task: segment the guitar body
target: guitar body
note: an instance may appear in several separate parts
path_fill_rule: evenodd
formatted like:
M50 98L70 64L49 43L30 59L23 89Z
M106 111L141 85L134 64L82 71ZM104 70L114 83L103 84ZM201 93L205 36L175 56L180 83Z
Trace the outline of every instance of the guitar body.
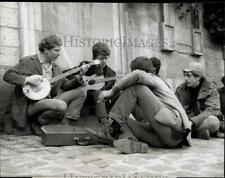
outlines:
M104 87L105 83L106 82L99 82L99 83L95 81L102 80L104 80L104 76L102 75L97 75L95 74L91 76L85 76L83 77L86 85L85 86L86 90L99 90Z
M40 85L36 87L37 86L33 86L29 84L24 85L22 89L25 96L29 98L29 99L36 100L40 100L47 97L50 92L51 88L50 82L49 82L47 78L44 77L43 80Z

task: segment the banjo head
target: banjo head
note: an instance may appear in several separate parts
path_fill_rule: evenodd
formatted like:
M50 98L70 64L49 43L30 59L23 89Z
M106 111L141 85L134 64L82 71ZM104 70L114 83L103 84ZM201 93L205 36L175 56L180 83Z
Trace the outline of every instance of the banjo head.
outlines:
M30 99L35 100L40 100L48 96L49 93L51 89L51 87L50 83L47 78L43 78L43 80L40 84L39 86L33 86L29 84L24 85L22 89L24 94Z

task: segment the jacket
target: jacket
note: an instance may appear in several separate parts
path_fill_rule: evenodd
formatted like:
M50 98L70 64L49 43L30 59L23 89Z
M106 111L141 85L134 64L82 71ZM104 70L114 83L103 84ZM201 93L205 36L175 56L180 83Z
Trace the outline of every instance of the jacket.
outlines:
M194 108L198 111L197 112L191 111L189 110L191 97L190 92L188 88L185 83L181 84L176 90L176 95L180 101L188 115L190 120L194 122L195 126L199 126L207 117L211 115L218 116L220 112L220 104L219 95L216 88L215 84L209 81L205 78L204 77L199 91L197 97L197 108Z
M220 96L220 97L221 111L224 116L225 116L225 87L221 87L223 88L220 88L217 90Z
M15 90L15 94L13 100L11 112L13 119L16 123L18 127L23 128L25 128L28 124L28 120L27 109L29 104L35 102L27 98L23 93L22 89L26 77L29 76L36 74L37 75L42 75L43 73L42 69L41 64L38 58L38 55L34 55L30 56L27 56L21 59L20 59L19 63L12 68L7 71L6 72L3 77L4 81L16 85ZM64 90L69 90L73 88L73 85L74 81L69 81L66 79L62 79L52 84L51 93L51 97L52 97L56 96L58 92L62 92ZM55 76L62 73L60 68L54 63L53 64L53 76Z

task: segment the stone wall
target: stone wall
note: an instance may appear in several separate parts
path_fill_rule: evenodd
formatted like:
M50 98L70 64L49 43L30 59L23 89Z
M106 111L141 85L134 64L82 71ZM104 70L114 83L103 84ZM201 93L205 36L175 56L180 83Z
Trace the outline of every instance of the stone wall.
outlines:
M3 81L3 75L5 71L18 62L18 58L20 57L20 51L19 30L19 10L18 3L16 2L0 2L0 96L1 94L0 101L0 121L2 121L3 117L6 112L10 110L10 105L12 100L13 90L13 86Z
M127 19L125 25L127 29L127 38L133 40L137 39L139 45L133 46L128 48L128 60L129 62L138 56L145 55L150 57L155 56L159 58L162 62L161 77L167 81L171 86L174 91L177 86L183 82L183 77L182 70L189 62L194 61L200 62L206 70L206 76L211 80L215 81L220 87L221 85L220 79L224 74L224 62L223 58L222 47L214 43L207 31L203 26L202 15L203 11L200 4L199 18L200 26L197 30L201 31L203 44L199 39L199 45L202 45L203 50L202 55L193 55L193 42L194 38L192 32L195 27L192 23L192 17L190 13L184 14L183 18L178 17L180 12L176 9L176 4L172 3L168 4L150 3L152 4L144 3L135 3L126 5ZM161 40L163 33L160 32L162 23L168 24L175 27L174 38L171 40L174 40L175 48L171 51L162 51L162 45L163 41ZM187 3L182 6L184 10L188 9L191 3ZM166 4L167 12L163 12L163 8ZM146 42L144 47L141 42Z

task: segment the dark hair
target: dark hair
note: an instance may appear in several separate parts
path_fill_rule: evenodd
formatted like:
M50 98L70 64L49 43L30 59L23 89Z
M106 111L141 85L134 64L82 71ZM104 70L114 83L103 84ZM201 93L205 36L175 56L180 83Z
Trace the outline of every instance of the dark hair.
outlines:
M39 50L42 52L44 52L45 49L51 49L57 46L62 46L62 41L60 37L54 34L50 34L52 35L49 35L42 39L38 45L39 46Z
M225 87L225 77L224 75L221 79L222 82Z
M155 71L156 75L160 73L159 72L161 66L161 62L158 58L154 57L149 58L151 59L153 66L155 69Z
M96 59L98 55L109 56L110 54L110 50L108 46L107 45L107 44L99 42L93 45L95 46L92 47L93 59Z
M132 61L131 61L130 65L131 71L132 71L137 69L142 70L148 73L154 73L154 68L151 60L148 58L144 56L141 56L136 58Z

